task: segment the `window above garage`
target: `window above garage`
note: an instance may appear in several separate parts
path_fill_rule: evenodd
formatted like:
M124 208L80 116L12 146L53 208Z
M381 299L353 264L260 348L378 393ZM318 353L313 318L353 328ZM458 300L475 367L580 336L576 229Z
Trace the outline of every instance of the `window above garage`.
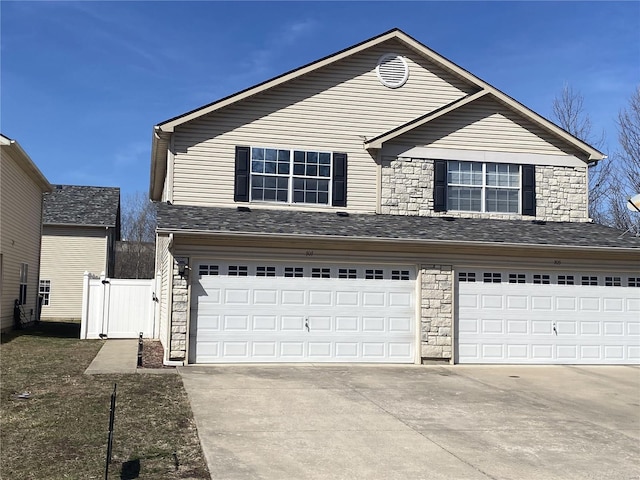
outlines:
M236 147L235 201L258 202L272 202L286 204L298 204L346 206L346 154L326 151L261 147Z
M535 173L533 165L520 165L516 164L443 160L435 160L434 165L435 170L434 193L434 211L453 211L514 214L535 215Z

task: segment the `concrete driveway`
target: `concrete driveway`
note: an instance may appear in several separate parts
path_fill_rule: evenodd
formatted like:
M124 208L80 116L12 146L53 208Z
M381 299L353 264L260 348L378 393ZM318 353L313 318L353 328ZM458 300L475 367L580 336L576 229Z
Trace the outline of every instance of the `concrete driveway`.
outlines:
M191 402L200 438L213 479L581 479L610 479L621 480L640 479L640 367L509 366L349 366L279 365L275 366L227 366L185 367L179 369Z

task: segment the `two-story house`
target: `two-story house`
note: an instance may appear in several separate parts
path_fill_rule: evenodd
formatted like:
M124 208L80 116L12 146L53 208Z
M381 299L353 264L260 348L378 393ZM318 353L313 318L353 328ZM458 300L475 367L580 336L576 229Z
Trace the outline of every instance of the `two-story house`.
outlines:
M15 326L29 323L38 319L40 259L42 223L43 214L42 194L51 190L51 185L30 157L17 141L0 134L0 331L8 330ZM14 312L18 314L16 319Z
M367 362L418 363L429 360L476 363L637 363L640 359L640 239L591 222L588 216L588 165L603 159L603 154L399 30L391 31L155 126L152 147L150 198L158 202L157 261L160 331L168 360L190 363L243 362Z

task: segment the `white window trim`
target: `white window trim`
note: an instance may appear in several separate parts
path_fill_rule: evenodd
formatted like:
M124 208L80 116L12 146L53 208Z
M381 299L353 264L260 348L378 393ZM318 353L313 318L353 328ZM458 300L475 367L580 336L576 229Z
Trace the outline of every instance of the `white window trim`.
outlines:
M308 206L321 207L332 207L332 194L334 169L333 167L335 152L310 148L300 148L292 147L288 148L282 147L257 146L249 146L249 202L253 203ZM330 154L330 172L328 177L318 176L306 176L294 175L293 171L294 163L294 151L325 153ZM267 173L253 172L253 149L289 150L289 174ZM298 178L316 180L324 180L328 181L328 194L327 203L317 203L293 202L293 178ZM253 199L253 179L254 175L288 179L287 201L283 202L275 200L257 200Z
M38 296L42 296L43 298L42 306L49 306L50 304L51 290L51 280L48 280L42 279L39 281ZM45 293L42 289L46 286L48 286L49 290ZM46 304L45 302L46 299Z
M508 164L518 166L518 179L519 183L518 187L495 186L487 185L487 172L486 168L488 164L493 164L498 162L478 162L462 160L449 160L447 163L447 205L448 203L448 187L476 188L481 190L481 210L458 210L449 208L447 209L454 212L475 213L483 213L504 215L521 214L522 210L522 165L518 164ZM448 183L449 163L454 161L461 163L481 164L482 168L482 184L480 185ZM487 211L486 207L486 189L514 190L518 192L517 198L518 200L518 212Z

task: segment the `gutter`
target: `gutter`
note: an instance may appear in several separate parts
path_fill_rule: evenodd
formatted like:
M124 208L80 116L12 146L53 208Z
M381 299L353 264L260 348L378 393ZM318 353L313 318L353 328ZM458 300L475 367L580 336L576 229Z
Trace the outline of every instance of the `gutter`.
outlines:
M277 238L315 241L324 240L336 240L348 242L399 243L406 245L441 245L467 247L472 246L521 248L526 247L562 251L573 251L577 250L597 253L606 251L620 253L631 253L640 255L640 246L628 248L622 247L592 246L575 246L548 244L502 242L468 241L435 240L387 238L355 236L325 235L305 235L282 233L236 232L203 230L187 230L158 228L157 232L173 236L179 234L206 236L224 236L234 238L242 238L255 237L269 239Z
M161 127L156 125L153 130L151 158L151 169L150 174L149 199L156 201L160 200L162 186L167 170L167 162L168 148L172 133L163 131ZM163 169L159 172L157 172L159 168Z

